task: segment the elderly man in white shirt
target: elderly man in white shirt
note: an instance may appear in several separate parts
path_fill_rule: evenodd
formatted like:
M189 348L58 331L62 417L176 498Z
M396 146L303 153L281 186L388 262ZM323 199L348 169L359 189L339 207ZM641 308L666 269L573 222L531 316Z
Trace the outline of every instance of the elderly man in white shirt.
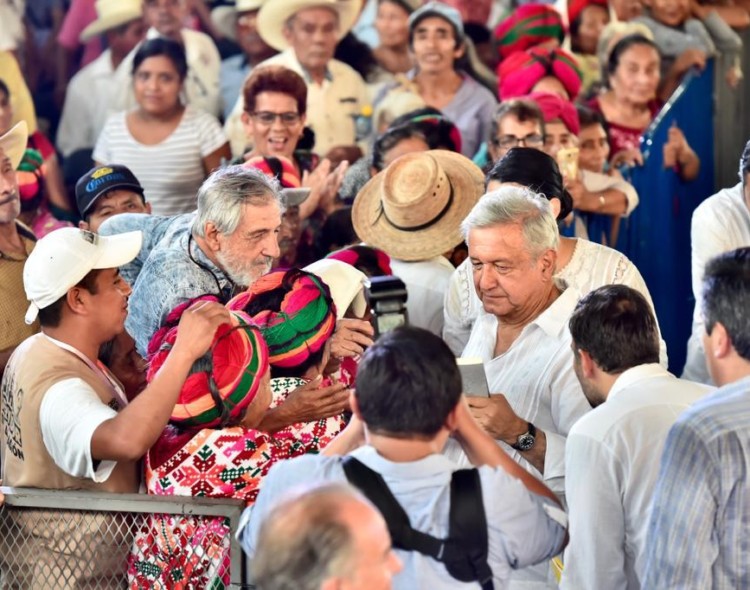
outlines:
M635 265L622 253L598 243L583 239L560 236L557 257L555 278L573 288L583 295L595 288L607 284L627 284L642 293L650 303L652 301L648 288ZM573 199L564 187L563 178L556 162L552 157L532 147L513 147L498 160L487 175L487 191L493 191L507 183L530 187L547 197L558 220L564 219L573 209ZM444 306L445 320L443 337L457 355L461 354L467 343L471 330L482 306L474 286L470 261L466 259L456 270L450 282ZM499 124L498 137L512 138L526 143L542 129L535 120L518 121L516 117L505 116ZM667 368L666 342L660 339L660 363Z
M79 150L93 149L109 114L117 68L134 48L142 41L145 33L141 0L104 0L96 3L97 17L81 34L81 41L85 42L101 34L106 40L107 49L95 60L83 68L73 77L68 86L57 136L57 147L65 157Z
M554 280L559 235L550 204L544 197L519 186L507 186L482 197L461 226L468 245L475 286L483 307L471 333L463 356L482 358L492 396L468 398L470 408L483 427L526 469L541 479L558 495L563 495L565 476L564 460L566 437L573 424L590 410L573 370L568 320L578 299L578 291ZM556 588L548 563L514 572L510 588Z
M335 146L354 145L357 141L355 119L369 103L365 82L359 74L349 66L333 58L337 43L351 29L359 14L362 0L296 0L292 2L266 2L258 13L258 29L264 42L282 52L258 65L281 65L294 71L304 78L308 86L307 107L307 124L315 133L315 151L323 156ZM241 94L225 125L225 131L235 156L241 156L248 142L242 124L241 117L244 110L244 100Z
M185 81L185 103L195 108L217 117L221 115L221 100L219 79L221 63L219 52L210 36L204 33L182 27L187 14L188 4L187 0L144 0L144 16L147 24L151 27L146 34L147 38L165 37L183 45L185 49L188 71ZM113 88L109 114L133 108L136 104L132 86L132 63L137 47L123 61L117 69L115 87Z
M657 324L650 305L640 293L626 285L608 285L594 290L579 302L569 322L575 359L574 366L585 395L594 409L576 423L568 435L566 454L566 494L573 542L566 549L561 587L567 590L615 588L625 590L640 590L646 558L646 541L651 504L663 448L669 431L679 414L711 390L708 386L676 378L659 365L659 346Z
M750 244L750 188L747 183L750 178L750 140L743 151L740 161L740 183L731 188L723 189L700 204L693 213L691 228L691 269L693 294L696 301L691 335L687 345L687 358L682 377L691 380L709 384L713 383L708 372L702 339L705 329L700 307L702 283L705 266L709 260L718 255Z

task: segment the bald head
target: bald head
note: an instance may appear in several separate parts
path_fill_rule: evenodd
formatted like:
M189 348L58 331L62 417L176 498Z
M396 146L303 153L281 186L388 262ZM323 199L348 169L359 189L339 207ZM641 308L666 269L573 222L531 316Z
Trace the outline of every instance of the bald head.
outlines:
M349 486L340 484L327 484L302 490L285 498L270 511L261 527L256 545L258 549L253 559L253 578L259 590L325 590L329 588L359 588L362 580L368 580L368 588L389 589L391 578L401 567L398 558L393 554L386 525L380 513L360 494Z

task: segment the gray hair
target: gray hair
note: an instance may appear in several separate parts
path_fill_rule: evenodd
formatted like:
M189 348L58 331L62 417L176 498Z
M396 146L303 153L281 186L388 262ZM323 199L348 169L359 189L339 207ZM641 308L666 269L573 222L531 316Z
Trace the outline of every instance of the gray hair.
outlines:
M283 211L279 182L256 169L237 165L216 169L204 182L198 191L197 200L197 215L193 223L192 231L195 236L205 237L205 225L211 221L222 235L230 235L235 231L242 217L244 205L264 205L276 202Z
M513 186L504 186L483 196L472 209L461 225L462 233L467 244L470 230L479 229L508 224L517 224L521 226L528 250L533 259L537 259L542 253L549 249L557 249L559 242L558 228L548 200L542 195L536 193L525 187Z

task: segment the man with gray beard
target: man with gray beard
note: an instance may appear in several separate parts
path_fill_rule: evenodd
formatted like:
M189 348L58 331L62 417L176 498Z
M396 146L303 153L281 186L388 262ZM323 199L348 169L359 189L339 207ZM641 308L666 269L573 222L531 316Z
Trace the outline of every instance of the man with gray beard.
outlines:
M278 182L257 170L240 166L230 166L214 171L198 190L196 212L171 218L128 214L117 215L100 226L100 235L109 235L138 230L144 233L144 245L126 275L136 277L129 303L129 312L125 327L136 342L137 351L146 359L149 341L175 307L199 296L211 294L224 303L251 285L270 270L273 260L279 256L278 236L283 208ZM305 395L290 395L286 403L268 412L261 429L273 431L295 422L315 420L339 413L346 407L348 391L340 384L318 389L320 381L314 380L296 391L306 391ZM360 353L371 342L372 328L366 321L343 319L332 342L332 354L341 357Z

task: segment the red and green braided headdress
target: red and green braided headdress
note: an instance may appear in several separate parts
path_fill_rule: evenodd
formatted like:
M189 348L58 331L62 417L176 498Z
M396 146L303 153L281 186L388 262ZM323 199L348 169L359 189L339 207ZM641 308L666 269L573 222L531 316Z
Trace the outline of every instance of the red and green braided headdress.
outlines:
M183 428L219 428L239 421L256 395L269 367L268 349L258 328L243 311L231 311L232 325L224 324L217 329L212 346L208 353L194 363L190 373L181 390L178 400L170 417L170 422ZM171 325L155 333L149 345L150 360L147 378L150 383L169 354L176 340L177 326ZM174 324L184 310L195 301L188 301L169 313L168 322Z
M321 279L315 275L298 269L274 271L264 276L257 281L245 292L232 299L226 306L231 310L242 310L252 314L252 321L258 326L269 349L269 359L272 366L287 368L300 367L311 355L320 351L331 336L335 328L336 318L336 308L331 298L329 289ZM252 312L256 300L275 291L280 302L271 308Z
M543 4L524 4L516 9L507 17L497 25L494 34L498 51L501 61L513 54L541 44L556 40L561 44L565 35L565 31L561 16L553 7Z

